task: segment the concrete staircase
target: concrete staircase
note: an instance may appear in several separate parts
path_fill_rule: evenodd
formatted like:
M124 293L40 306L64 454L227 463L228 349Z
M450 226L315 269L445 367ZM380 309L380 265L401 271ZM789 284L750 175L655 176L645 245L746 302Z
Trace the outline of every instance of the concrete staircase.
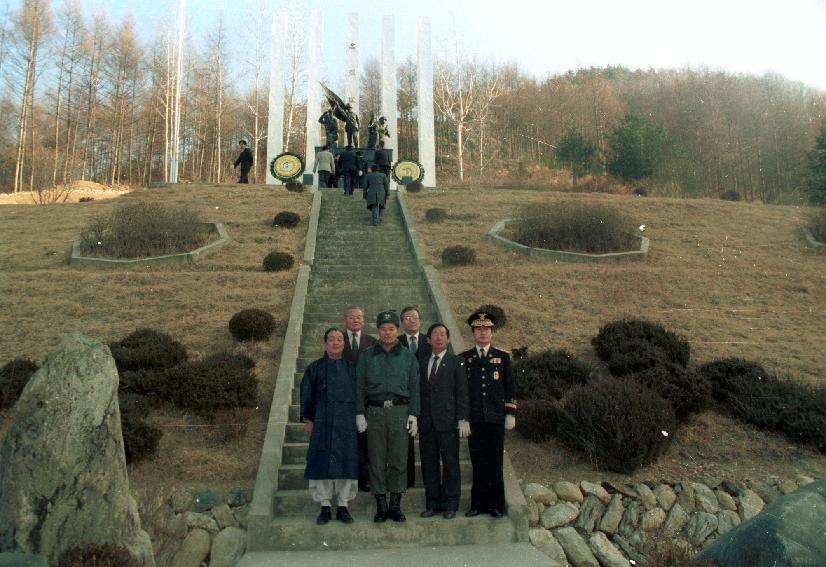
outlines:
M299 421L299 385L307 364L320 357L323 351L323 332L330 327L342 327L344 309L355 304L365 309L365 332L376 335L375 319L378 312L390 308L399 310L409 304L420 308L424 328L440 318L402 222L397 194L392 194L380 225L374 228L359 190L352 199L344 197L340 190L324 190L321 199L315 253L308 284L290 404L284 415L283 433L278 471L271 471L272 497L270 516L250 523L248 552L268 551L377 550L389 548L512 544L518 541L515 524L507 518L495 520L486 515L466 519L462 513L469 503L471 468L466 442L462 442L461 462L463 485L460 512L455 519L445 520L440 516L423 520L418 514L424 509L424 490L421 483L421 472L417 464L417 485L403 497L402 508L408 518L406 523L373 524L374 499L370 493L360 493L351 505L355 523L348 525L333 521L323 527L315 524L318 507L311 501L303 474L308 440ZM276 396L273 404L285 403Z

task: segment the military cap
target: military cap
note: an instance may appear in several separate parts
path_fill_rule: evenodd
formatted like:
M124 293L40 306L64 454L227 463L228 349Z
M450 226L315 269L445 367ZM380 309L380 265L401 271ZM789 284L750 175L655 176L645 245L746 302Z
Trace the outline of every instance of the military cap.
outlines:
M490 313L482 311L477 311L468 317L467 322L471 328L482 327L494 327L496 323L495 317Z
M393 323L398 329L400 326L400 319L398 314L393 310L386 310L378 313L376 325L378 327L385 323Z

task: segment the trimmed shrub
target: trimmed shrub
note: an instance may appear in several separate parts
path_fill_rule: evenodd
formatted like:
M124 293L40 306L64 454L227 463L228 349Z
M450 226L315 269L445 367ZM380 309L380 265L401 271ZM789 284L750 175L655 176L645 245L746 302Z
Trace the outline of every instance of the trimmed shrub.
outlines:
M517 429L521 436L531 441L538 442L545 441L555 434L556 424L559 418L559 406L554 402L539 399L534 400L527 400L520 402L518 413L519 415L519 426Z
M210 240L210 229L194 211L183 209L171 209L156 203L136 203L119 206L109 217L94 217L81 233L80 243L81 253L88 256L98 256L120 258L143 258L189 251L199 248Z
M610 207L576 202L567 202L552 206L532 206L523 208L519 221L510 224L514 240L526 246L555 250L597 254L633 250L639 248L639 242L633 235L633 224L630 219Z
M729 190L724 192L720 194L720 199L730 201L736 202L741 200L741 196L739 192L733 190Z
M265 341L271 336L275 328L275 320L271 314L261 309L245 309L233 315L229 322L229 331L236 340L243 341Z
M634 187L633 194L636 196L648 196L648 191L644 188L640 187L636 187L635 189Z
M548 350L537 355L529 356L521 359L514 364L514 372L516 384L516 397L521 400L540 400L551 401L561 399L572 386L585 384L588 380L590 373L590 366L576 359L572 354L565 350Z
M413 181L406 186L406 191L410 193L418 193L422 191L424 187L421 181Z
M512 361L518 361L528 357L528 347L524 345L519 348L514 348L512 351Z
M127 463L131 463L149 459L155 456L162 434L161 430L148 424L144 420L148 415L149 410L146 397L134 394L122 393L118 395L121 415L121 422L125 453Z
M300 217L297 213L290 211L283 211L276 214L271 225L274 227L289 228L293 228L300 223Z
M263 270L269 272L275 272L288 270L292 268L294 264L294 257L288 253L282 252L271 252L263 259Z
M119 341L109 345L113 357L119 372L158 368L169 368L177 365L186 360L188 355L184 346L167 334L153 329L143 328L131 333Z
M108 544L90 543L68 549L61 554L58 560L58 567L140 567L138 560L130 555L129 551L125 547Z
M243 407L216 411L212 418L212 422L215 426L212 433L212 438L219 442L223 443L240 439L247 433L250 422L254 414L254 409L250 407Z
M241 407L251 407L255 405L257 397L257 384L251 372L249 357L227 353L218 353L199 361L188 362L177 367L166 371L168 378L168 399L180 407L211 418L216 411Z
M82 203L87 202L91 202L95 200L93 197L81 197L80 199L79 197L79 202Z
M465 246L458 245L445 248L442 253L442 261L445 266L457 266L472 265L476 263L476 254L475 250Z
M25 386L33 375L39 369L39 365L31 360L27 357L19 357L4 365L0 370L0 410L10 408L14 405L19 398Z
M618 376L640 371L668 361L686 367L690 356L690 346L687 340L657 324L642 320L631 319L613 321L603 326L591 342L599 358L607 363L612 373Z
M808 228L817 242L826 243L826 208L821 208L818 212L811 217L808 222Z
M433 208L426 210L425 215L426 221L434 223L441 222L447 219L448 215L447 210L442 208Z
M493 304L482 304L475 311L483 311L492 315L496 320L496 329L499 330L506 327L508 319L505 310L500 306Z
M586 384L573 387L562 401L556 431L557 437L568 446L581 452L598 467L621 473L630 473L642 465L653 462L666 448L675 428L676 420L672 406L653 390L627 379L607 377L592 380Z
M696 370L707 379L711 386L714 399L721 402L725 402L730 392L734 391L742 382L757 382L768 376L768 373L759 363L738 358L725 358L702 365Z
M305 191L305 186L300 182L295 180L291 180L285 184L286 190L290 192L301 193Z
M658 393L673 406L677 420L684 420L693 413L707 408L711 400L711 386L708 380L701 374L676 364L666 363L662 365L654 366L627 376L632 380L650 388Z

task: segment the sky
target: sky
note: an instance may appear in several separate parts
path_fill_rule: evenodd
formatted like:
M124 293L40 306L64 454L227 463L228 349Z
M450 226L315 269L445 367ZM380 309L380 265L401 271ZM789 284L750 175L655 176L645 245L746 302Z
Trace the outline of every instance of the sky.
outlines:
M325 18L324 77L337 83L343 63L345 14L359 13L360 42L359 55L361 63L370 56L380 57L381 15L395 14L397 60L415 56L418 18L428 16L431 20L434 56L450 53L457 41L468 58L517 64L523 71L540 79L574 69L595 66L620 65L631 68L703 68L753 74L776 73L826 91L826 0L622 0L545 0L387 0L380 2L341 0L186 0L188 32L200 41L221 17L230 33L238 58L255 48L251 28L257 3L263 2L269 15L291 3L294 13L305 14L320 8ZM155 29L174 19L176 0L81 0L88 13L102 9L117 19L131 13L143 37L150 39Z

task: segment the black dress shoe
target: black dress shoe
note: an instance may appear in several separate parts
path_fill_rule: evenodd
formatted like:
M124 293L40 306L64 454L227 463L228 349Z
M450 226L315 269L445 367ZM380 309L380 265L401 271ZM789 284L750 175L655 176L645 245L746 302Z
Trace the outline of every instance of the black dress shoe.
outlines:
M427 518L435 516L438 512L438 511L430 509L427 509L421 513L419 517L426 518Z
M481 512L481 511L477 509L471 508L465 514L466 517L473 517L478 516Z
M319 514L315 522L319 525L323 525L328 523L331 519L331 506L322 506Z
M451 519L455 518L457 512L450 510L443 512L443 517L446 519Z
M494 508L490 510L490 513L491 517L496 518L502 518L503 516L503 512L498 509Z
M337 506L336 520L337 520L347 524L355 522L350 513L348 508L345 506Z

